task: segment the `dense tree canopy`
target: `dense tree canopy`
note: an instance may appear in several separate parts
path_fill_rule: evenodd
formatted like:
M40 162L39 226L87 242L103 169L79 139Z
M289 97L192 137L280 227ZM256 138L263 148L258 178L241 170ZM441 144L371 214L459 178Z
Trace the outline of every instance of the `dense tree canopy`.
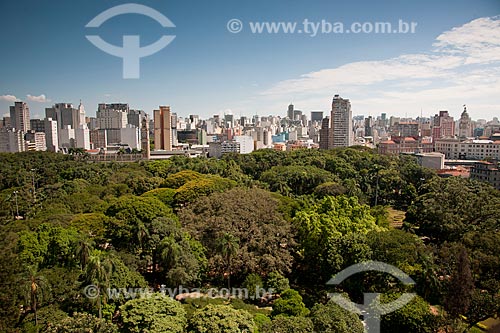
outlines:
M335 290L362 304L365 292L381 292L387 302L410 290L419 295L406 306L382 318L382 330L393 332L429 332L473 329L477 322L500 315L500 269L499 192L485 183L457 178L440 178L433 171L420 167L413 156L385 156L363 147L330 150L302 149L289 152L259 150L249 154L226 154L220 159L179 156L159 161L97 163L86 160L81 151L72 151L71 155L35 152L0 154L0 278L0 331L8 333L33 332L177 332L181 333L228 332L362 332L363 326L357 316L328 301L327 294ZM328 280L343 269L366 260L381 261L397 267L417 282L414 288L403 285L388 274L369 272L356 274L337 286L325 286Z
M292 263L292 251L294 246L292 226L277 212L278 202L266 191L259 189L249 189L237 188L225 192L213 194L200 200L179 212L180 221L207 250L207 255L209 259L209 274L222 275L225 271L225 263L224 256L218 243L224 234L230 234L236 238L239 244L238 248L232 259L232 269L242 280L248 273L257 273L263 275L267 272L274 271L285 273L290 271Z

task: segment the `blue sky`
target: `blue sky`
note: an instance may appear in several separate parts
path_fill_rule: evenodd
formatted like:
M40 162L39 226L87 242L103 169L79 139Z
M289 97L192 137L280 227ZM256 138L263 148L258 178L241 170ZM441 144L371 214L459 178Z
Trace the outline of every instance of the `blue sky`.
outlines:
M447 108L456 118L460 113L463 104L467 104L472 118L490 118L500 115L500 19L500 0L408 1L339 0L319 1L290 0L138 1L134 2L152 7L165 15L175 24L175 28L165 29L149 17L132 14L117 16L97 28L84 28L89 21L104 10L128 2L112 0L18 0L0 2L0 113L5 114L14 99L26 100L30 106L32 117L44 114L44 108L56 102L70 102L77 104L82 99L88 115L93 116L99 102L127 102L132 107L150 112L160 105L169 105L181 116L196 114L205 117L224 112L246 115L284 114L290 101L304 111L329 109L331 98L335 93L351 99L354 114L377 115L382 112L402 116L430 115ZM319 34L313 37L302 34L252 34L248 22L287 21L300 23L305 19L316 21L343 22L347 27L353 22L390 22L396 25L399 19L418 23L415 34ZM89 42L84 35L97 34L110 44L121 45L122 34L141 35L141 45L152 44L165 33L177 36L164 50L141 60L141 79L122 79L122 59L104 53ZM243 32L236 34L230 33L225 26L233 17L243 21Z

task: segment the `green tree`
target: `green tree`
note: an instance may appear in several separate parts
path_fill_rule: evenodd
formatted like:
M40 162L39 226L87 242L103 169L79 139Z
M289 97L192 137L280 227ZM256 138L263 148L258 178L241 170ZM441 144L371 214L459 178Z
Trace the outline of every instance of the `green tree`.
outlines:
M376 225L374 217L370 213L369 207L359 203L356 197L349 198L344 196L332 197L327 196L317 203L297 212L293 222L298 232L298 238L300 242L301 263L300 268L308 273L303 274L311 283L323 285L331 276L345 267L362 260L367 260L370 256L370 249L366 244L366 234L370 231L380 231L384 229Z
M317 186L314 190L314 194L320 198L322 198L326 196L333 196L342 195L347 193L347 188L341 184L337 182L327 182Z
M278 272L270 272L268 276L266 283L266 286L268 289L272 289L274 293L280 294L286 290L290 289L289 280Z
M456 267L451 277L451 280L449 284L447 293L444 304L447 311L453 318L457 318L467 312L470 306L474 288L474 284L470 267L470 263L467 251L463 246L458 254Z
M111 204L105 213L107 216L112 217L109 221L106 227L106 233L115 248L119 250L124 250L141 255L150 255L150 249L146 248L151 235L151 230L153 221L158 218L163 217L175 219L172 210L155 197L146 197L126 196L118 199Z
M262 288L263 288L264 284L260 275L253 273L249 274L249 276L248 274L243 283L243 287L247 289L250 296L251 295L257 295L257 292Z
M193 315L189 323L189 332L192 333L230 333L255 332L256 326L252 318L251 314L244 310L237 310L229 306L223 305L208 305L202 309L196 311Z
M415 202L409 207L406 216L406 227L414 229L417 234L429 237L434 243L441 243L445 241L460 241L467 232L476 230L489 231L497 230L500 223L500 218L497 213L500 209L500 198L496 190L486 184L454 177L444 179L438 178L432 179L422 186L423 194L416 198Z
M179 333L183 333L187 324L186 313L180 303L165 295L155 293L147 297L130 300L120 307L120 311L121 315L119 321L124 332L137 333L161 333L166 332Z
M204 175L203 175L198 172L190 170L184 170L168 176L165 180L162 186L164 187L176 189L180 188L182 186L190 181L195 181L200 179L204 177Z
M46 330L47 333L78 333L82 332L93 333L118 333L118 329L116 325L101 319L95 317L90 314L84 313L74 313L72 317L68 317L54 324L49 325L49 326Z
M268 272L275 271L282 273L289 273L293 260L292 253L295 243L293 239L293 233L290 223L285 220L279 211L279 202L269 192L259 189L249 189L235 188L223 193L215 193L207 197L200 198L195 202L179 212L179 219L189 233L206 248L209 267L207 275L220 278L227 270L227 252L222 255L219 245L221 237L226 234L231 234L238 240L239 248L237 255L231 258L232 274L231 279L241 283L249 273L256 273L263 276Z
M364 328L362 323L357 315L342 308L333 301L330 301L326 304L317 304L312 308L310 316L311 317L315 332L330 333L364 333Z
M151 190L142 194L143 197L155 197L165 204L166 205L172 208L175 202L174 200L174 196L176 193L175 189L170 188L156 188L158 189Z
M232 266L232 258L238 253L239 247L239 239L231 234L229 233L224 233L217 241L217 248L221 255L224 259L226 263L226 267L227 271L226 271L228 282L228 288L230 291L230 281Z
M49 284L44 276L39 273L37 267L32 266L28 266L26 270L24 283L26 291L25 295L29 306L30 312L32 312L34 316L34 321L37 332L38 330L38 309L44 295L44 293L48 293Z
M38 226L35 231L23 231L19 233L18 248L20 260L28 266L36 266L40 268L55 266L74 265L74 255L77 243L79 238L78 233L75 229L71 228L66 229L58 226L54 226L47 223L43 223Z
M99 318L102 319L102 303L103 299L106 295L106 291L109 287L109 283L113 269L114 263L109 254L100 250L93 249L90 254L88 260L84 273L84 286L94 285L97 289L97 296L96 294Z
M500 294L492 294L488 291L484 290L475 289L472 294L468 310L465 314L465 319L470 329L480 322L492 317L498 316L500 312Z
M200 197L209 195L215 192L223 192L236 186L237 184L235 181L215 175L204 175L203 177L198 179L189 181L177 189L175 194L174 199L177 204L181 206L194 201Z
M179 222L171 219L160 218L152 224L159 226L156 230L163 228L161 232L155 232L158 236L157 238L158 244L149 246L153 249L153 258L158 257L158 260L153 259L153 263L159 262L160 268L160 273L167 279L167 283L172 286L188 285L199 281L206 268L206 264L205 250L202 245L181 228ZM151 240L155 240L154 236Z
M381 321L381 331L385 332L404 333L410 332L421 333L429 333L437 331L439 324L439 317L431 311L431 306L424 300L417 295L412 301L405 306L391 313L382 316ZM402 295L398 294L386 294L382 296L382 302L389 302L397 299Z
M281 294L279 299L274 303L273 307L272 316L275 317L279 315L291 316L292 317L303 316L307 316L309 313L309 311L304 304L300 295L297 291L292 289L288 289Z
M295 195L310 194L319 185L334 180L333 175L329 172L313 166L303 166L293 165L291 166L276 166L266 171L261 175L260 180L269 184L271 190L286 195L297 194Z
M275 318L269 323L264 324L262 328L259 332L262 333L314 333L314 328L310 318L304 317L289 317L279 316Z

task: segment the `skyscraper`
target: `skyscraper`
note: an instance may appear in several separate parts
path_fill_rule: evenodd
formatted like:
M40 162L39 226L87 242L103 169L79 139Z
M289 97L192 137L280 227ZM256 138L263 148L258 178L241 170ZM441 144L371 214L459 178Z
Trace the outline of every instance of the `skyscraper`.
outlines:
M349 99L342 99L339 95L335 95L332 100L331 121L331 129L333 132L333 147L328 148L343 147L347 147L352 145L353 139L352 120L352 116L351 105Z
M160 106L158 110L154 110L154 140L155 150L161 150L172 151L172 134L171 115L170 106Z
M320 137L319 148L322 149L329 149L333 146L333 142L332 132L330 126L331 124L330 117L325 117L322 121L322 123L320 131Z
M25 133L30 130L30 119L29 108L26 102L15 102L14 106L10 106L10 111L11 127L17 130Z
M291 120L295 119L294 118L294 105L292 104L291 103L288 107L287 113L287 117Z
M323 111L311 111L311 120L314 124L314 122L320 123L322 121L323 117Z

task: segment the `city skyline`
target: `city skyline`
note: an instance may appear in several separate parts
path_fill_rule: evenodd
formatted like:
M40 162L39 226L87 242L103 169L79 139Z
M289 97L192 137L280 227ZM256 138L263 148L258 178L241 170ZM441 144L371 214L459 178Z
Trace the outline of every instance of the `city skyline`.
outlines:
M251 6L231 6L231 2L223 1L215 5L197 2L195 12L187 4L147 1L140 2L165 14L177 26L171 30L177 37L166 49L141 61L141 79L125 81L121 76L121 59L105 54L86 40L86 24L99 13L122 2L116 1L108 3L90 1L78 5L79 14L75 16L73 7L60 0L41 5L33 1L1 4L0 25L3 31L11 31L0 36L1 45L23 47L23 52L4 53L0 74L0 115L7 114L14 99L28 101L33 118L43 118L44 109L60 102L77 104L80 98L87 107L87 115L94 116L99 103L127 102L133 109L142 109L151 116L157 105L167 103L180 117L195 113L206 119L215 114L253 115L286 114L286 107L290 102L305 112L320 110L328 112L332 94L348 95L352 103L353 115L375 116L384 113L405 117L429 116L446 109L452 117L459 118L463 104L468 104L470 116L475 119L490 119L500 114L500 40L500 4L495 0L461 1L436 3L429 1L402 4L386 3L375 5L366 0L355 4L320 2L312 8L299 1L276 1L262 14L262 2L258 1ZM346 22L398 22L396 18L418 23L415 34L324 34L313 37L299 34L252 34L247 24L251 22L301 22L305 19L317 22L324 20ZM99 30L105 40L118 45L123 33L137 33L144 37L147 44L155 41L162 31L150 19L135 15L114 18ZM227 31L226 22L236 17L245 23L245 29L237 35ZM23 11L25 25L20 24L12 13Z

